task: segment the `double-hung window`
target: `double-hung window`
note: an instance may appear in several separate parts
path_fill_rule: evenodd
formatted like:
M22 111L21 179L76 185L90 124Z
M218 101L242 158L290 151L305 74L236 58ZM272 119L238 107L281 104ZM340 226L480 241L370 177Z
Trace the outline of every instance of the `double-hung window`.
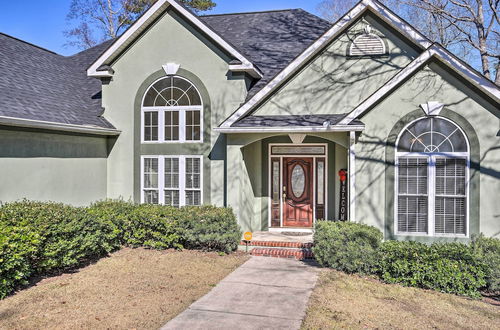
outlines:
M168 76L157 81L149 88L144 97L142 105L142 137L141 139L143 143L170 143L199 142L203 142L203 107L201 97L195 86L190 82L184 78L176 76Z
M406 127L401 133L397 141L396 164L395 229L396 234L434 236L468 236L468 192L469 150L467 138L461 129L455 124L447 119L439 117L430 117L415 121Z
M169 205L178 207L188 205L202 205L202 156L142 156L142 196L141 201L145 203Z

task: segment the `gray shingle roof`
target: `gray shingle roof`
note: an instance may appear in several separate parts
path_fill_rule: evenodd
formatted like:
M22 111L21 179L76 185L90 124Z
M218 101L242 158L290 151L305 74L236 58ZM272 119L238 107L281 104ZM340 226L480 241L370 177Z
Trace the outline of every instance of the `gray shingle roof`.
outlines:
M246 13L200 16L203 21L240 51L244 55L248 58L264 73L264 77L249 91L248 98L250 98L262 88L277 74L282 70L311 44L331 27L331 23L301 9Z
M321 127L326 122L330 122L330 125L338 124L347 114L335 114L331 115L284 115L262 116L253 115L243 118L232 125L232 127L309 127ZM354 120L348 125L364 125L360 120Z
M109 41L100 45L70 57L65 57L30 44L4 34L0 34L0 116L4 116L69 124L92 126L107 128L113 128L113 126L103 118L99 117L101 110L100 94L101 88L99 80L86 77L86 67L108 46Z
M0 116L44 121L68 124L113 128L112 124L101 116L101 84L99 80L87 77L86 70L113 41L108 41L80 53L67 57L54 53L10 36L0 33ZM331 26L328 22L300 9L278 11L202 16L201 18L205 23L247 57L264 73L264 77L251 88L248 97L252 96L265 85L290 62Z

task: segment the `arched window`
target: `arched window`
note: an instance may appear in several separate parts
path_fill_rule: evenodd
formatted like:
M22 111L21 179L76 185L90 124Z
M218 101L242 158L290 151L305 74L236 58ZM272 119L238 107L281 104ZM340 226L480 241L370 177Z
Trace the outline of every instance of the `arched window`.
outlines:
M142 142L202 142L203 128L202 122L203 114L203 109L201 97L195 86L189 81L184 78L176 76L169 76L156 81L149 88L144 96L142 106Z
M468 236L468 199L469 147L467 138L461 129L454 123L447 119L439 117L427 117L413 122L403 129L398 138L396 145L396 170L395 227L396 234L406 234L436 236Z
M385 45L382 39L378 36L372 33L364 33L355 38L351 44L349 50L349 56L368 56L385 55L386 51Z

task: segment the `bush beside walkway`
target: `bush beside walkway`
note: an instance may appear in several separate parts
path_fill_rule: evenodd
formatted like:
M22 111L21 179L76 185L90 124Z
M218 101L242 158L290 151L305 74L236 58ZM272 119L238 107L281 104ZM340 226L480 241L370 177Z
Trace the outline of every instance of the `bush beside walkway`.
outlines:
M317 260L321 265L350 273L354 273L377 276L388 283L394 283L467 296L477 298L481 296L480 291L487 290L496 291L500 289L498 277L500 273L500 240L481 236L475 237L470 244L454 243L435 243L430 245L408 241L388 241L382 242L382 233L376 228L362 224L346 222L331 222L323 221L317 223L314 238L314 246L313 251Z
M45 275L79 266L86 261L102 257L122 246L144 247L156 249L183 248L228 253L237 249L241 236L241 232L231 209L218 208L210 206L177 208L166 206L135 204L122 201L106 201L97 203L88 207L75 207L54 203L23 201L5 204L0 207L0 298L4 297L20 286L26 284L31 277Z

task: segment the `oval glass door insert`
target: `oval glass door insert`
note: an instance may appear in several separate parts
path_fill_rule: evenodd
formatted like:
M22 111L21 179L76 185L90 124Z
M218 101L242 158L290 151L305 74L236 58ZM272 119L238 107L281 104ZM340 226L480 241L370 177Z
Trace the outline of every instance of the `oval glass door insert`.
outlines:
M292 172L291 181L291 186L293 194L298 198L302 196L305 190L305 173L303 168L299 165L295 165Z

